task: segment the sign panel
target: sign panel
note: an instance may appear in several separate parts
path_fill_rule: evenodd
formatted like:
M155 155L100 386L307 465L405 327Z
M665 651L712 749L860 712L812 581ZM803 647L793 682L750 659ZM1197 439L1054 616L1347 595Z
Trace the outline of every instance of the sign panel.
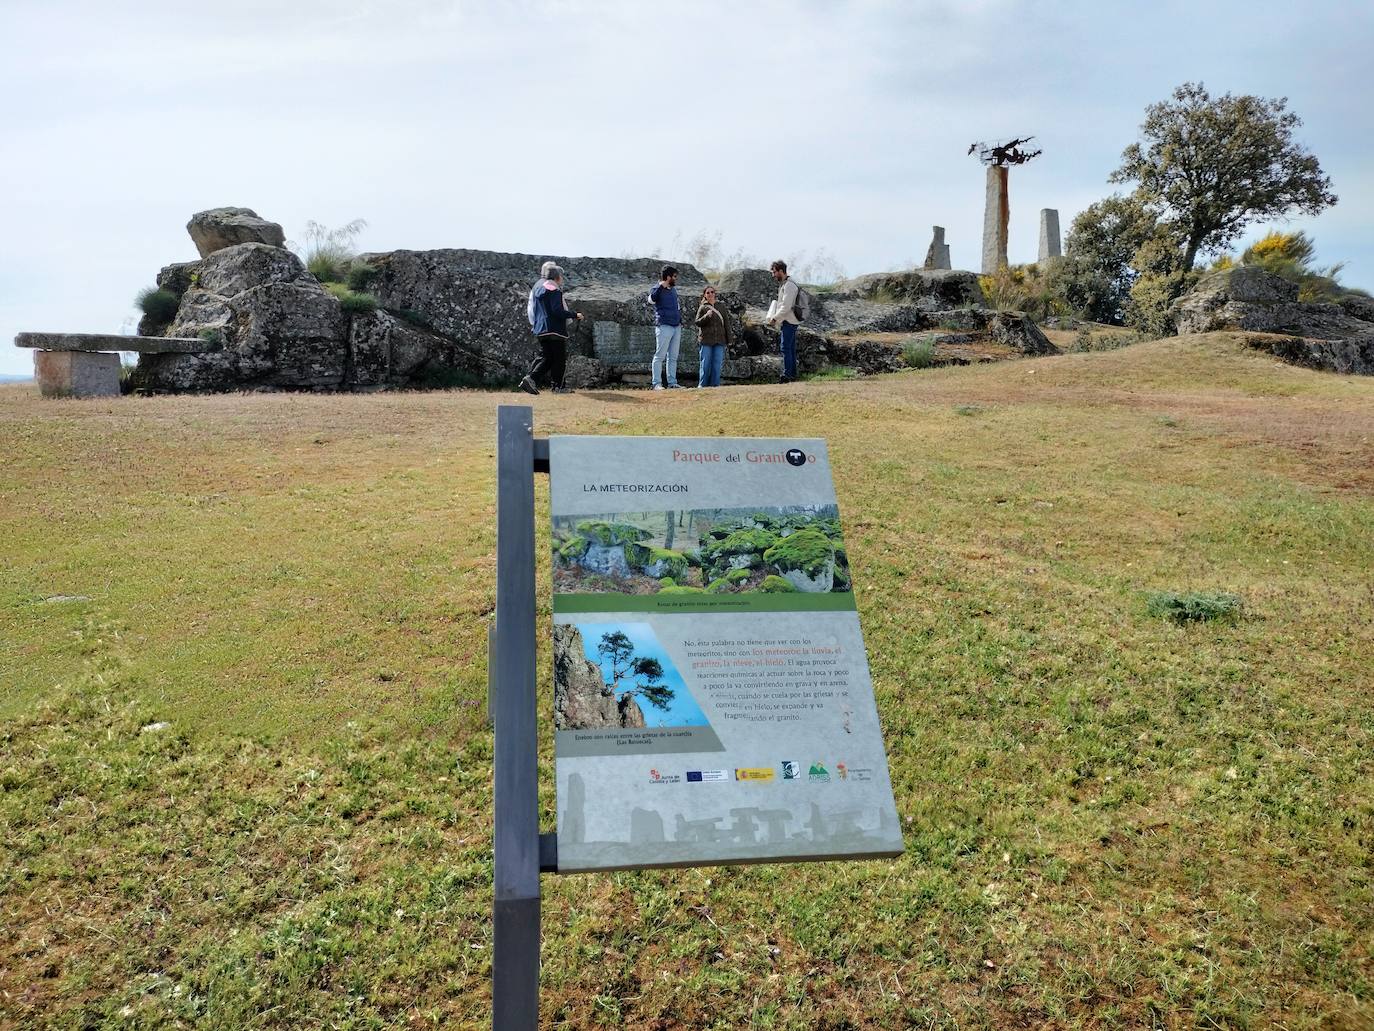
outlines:
M902 844L825 445L821 439L550 437L558 857L560 871L801 859L877 857L901 854Z

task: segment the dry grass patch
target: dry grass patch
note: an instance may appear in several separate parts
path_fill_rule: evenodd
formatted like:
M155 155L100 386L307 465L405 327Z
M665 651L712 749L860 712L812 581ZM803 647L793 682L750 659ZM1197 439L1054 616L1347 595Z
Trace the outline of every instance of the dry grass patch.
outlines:
M899 862L631 873L546 880L544 1018L551 1027L1361 1027L1374 1017L1374 711L1368 670L1374 665L1374 383L1286 367L1221 334L1092 353L841 382L664 393L619 391L533 398L540 432L804 435L828 438L907 846ZM484 726L486 623L493 603L493 411L512 397L466 392L353 396L259 395L43 403L30 386L0 389L0 844L0 1027L471 1027L489 1020L490 734ZM1224 590L1244 600L1235 622L1179 625L1147 615L1149 594ZM554 819L550 765L542 799L546 824Z

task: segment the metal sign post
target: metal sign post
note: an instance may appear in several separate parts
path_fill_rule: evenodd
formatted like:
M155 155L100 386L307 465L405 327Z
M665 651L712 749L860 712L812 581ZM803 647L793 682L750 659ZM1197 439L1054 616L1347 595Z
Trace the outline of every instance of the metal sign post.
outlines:
M540 943L540 840L538 827L534 472L548 470L546 441L541 470L536 460L530 406L499 406L497 432L497 597L489 666L489 708L494 726L494 879L492 984L494 1031L525 1031L538 1026Z
M901 855L903 844L843 542L825 441L764 438L534 437L532 407L499 406L497 424L497 580L495 620L489 636L489 713L494 729L494 882L492 978L494 1031L535 1031L539 1020L541 873L754 862L881 858ZM640 654L635 691L620 693L614 713L584 713L554 708L554 734L563 842L539 831L537 731L534 475L549 472L554 457L559 465L550 485L551 540L560 541L559 569L575 578L580 558L611 537L640 569L666 565L686 577L684 553L632 543L653 538L640 524L648 514L666 520L665 541L673 540L672 512L605 514L606 496L666 492L711 520L708 527L761 552L743 576L705 570L692 575L713 589L648 577L664 596L588 579L589 592L555 589L552 601L555 640L588 656L584 632L601 633L603 646ZM694 649L723 673L682 676ZM672 720L649 726L635 693ZM592 693L598 701L615 692L602 677ZM690 536L705 540L693 514ZM555 672L555 688L567 688L565 673Z

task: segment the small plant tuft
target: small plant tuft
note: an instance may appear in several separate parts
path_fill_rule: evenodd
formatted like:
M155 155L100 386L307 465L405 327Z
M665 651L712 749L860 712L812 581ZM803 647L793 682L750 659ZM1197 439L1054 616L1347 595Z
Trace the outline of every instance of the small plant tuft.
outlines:
M349 289L358 292L366 292L375 280L379 274L379 270L361 261L355 261L348 268L344 280Z
M136 306L157 325L164 325L169 323L175 318L181 301L176 294L164 288L150 287L139 292L136 298Z
M371 313L378 309L378 299L373 294L356 292L342 283L329 282L324 284L326 290L338 299L344 311L349 314Z
M926 340L909 340L903 347L903 358L906 365L911 368L928 368L934 364L935 350L933 342Z
M1147 613L1152 616L1168 619L1179 624L1210 621L1233 621L1239 617L1242 607L1241 598L1234 594L1222 592L1153 592L1147 596Z

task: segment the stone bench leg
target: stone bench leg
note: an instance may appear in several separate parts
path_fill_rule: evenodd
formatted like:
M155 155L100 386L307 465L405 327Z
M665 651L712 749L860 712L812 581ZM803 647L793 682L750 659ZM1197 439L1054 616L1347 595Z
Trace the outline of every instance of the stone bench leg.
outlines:
M43 397L99 397L120 395L120 358L118 354L105 352L35 350L34 355L35 377Z

